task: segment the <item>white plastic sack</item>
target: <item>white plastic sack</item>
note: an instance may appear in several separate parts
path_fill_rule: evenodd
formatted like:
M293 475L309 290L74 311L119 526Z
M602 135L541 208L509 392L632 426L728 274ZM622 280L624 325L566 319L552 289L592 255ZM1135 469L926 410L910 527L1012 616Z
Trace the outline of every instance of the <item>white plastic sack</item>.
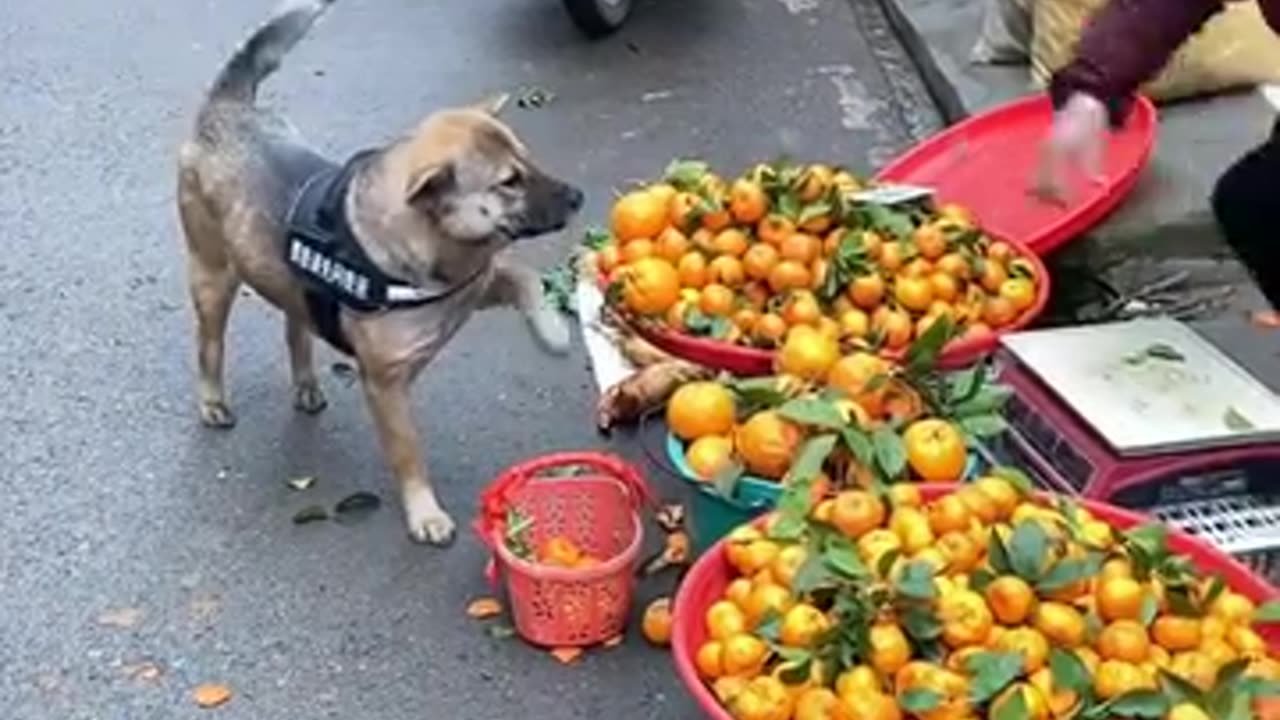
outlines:
M983 22L979 37L971 53L971 61L982 64L1023 64L1029 62L1033 28L1032 15L1032 0L984 0L985 4Z

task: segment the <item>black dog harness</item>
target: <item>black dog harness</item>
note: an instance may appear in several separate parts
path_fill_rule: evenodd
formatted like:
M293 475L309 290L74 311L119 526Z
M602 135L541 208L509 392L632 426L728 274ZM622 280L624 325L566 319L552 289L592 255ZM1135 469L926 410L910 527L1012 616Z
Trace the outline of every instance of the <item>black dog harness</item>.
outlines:
M474 276L457 283L429 290L411 284L385 273L372 262L353 235L345 209L348 188L354 176L367 162L374 152L364 150L352 157L344 166L327 168L308 178L296 196L287 217L286 263L303 283L306 302L317 332L334 348L348 355L354 355L354 350L342 330L340 319L341 308L364 314L416 307L445 298L471 281Z

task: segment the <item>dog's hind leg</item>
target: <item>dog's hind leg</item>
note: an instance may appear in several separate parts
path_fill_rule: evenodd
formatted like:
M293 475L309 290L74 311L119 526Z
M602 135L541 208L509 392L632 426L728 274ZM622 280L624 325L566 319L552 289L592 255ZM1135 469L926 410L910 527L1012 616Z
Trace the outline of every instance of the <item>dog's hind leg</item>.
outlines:
M195 312L198 374L197 386L200 418L206 426L220 428L229 428L235 425L235 415L227 404L223 376L225 334L228 317L240 284L240 279L231 264L222 231L204 205L190 171L183 171L179 189L179 211L188 249L188 272L189 288Z
M531 269L511 261L495 261L495 269L483 302L483 307L506 305L516 308L524 317L533 335L547 351L557 355L565 355L570 349L570 330L558 311L549 304L544 296L541 277Z
M211 266L193 255L189 259L189 282L197 323L198 396L200 416L205 425L218 428L231 428L237 420L227 403L224 383L225 332L230 311L240 285L240 280L231 265Z
M309 414L317 414L327 407L327 400L316 378L313 362L313 341L306 323L291 313L286 313L286 342L289 354L294 397L294 409Z

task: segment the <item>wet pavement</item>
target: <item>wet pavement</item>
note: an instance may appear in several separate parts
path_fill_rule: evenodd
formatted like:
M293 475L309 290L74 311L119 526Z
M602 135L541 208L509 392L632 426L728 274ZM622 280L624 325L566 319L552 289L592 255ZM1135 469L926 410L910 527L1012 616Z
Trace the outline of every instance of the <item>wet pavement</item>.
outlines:
M323 372L331 406L317 419L290 410L281 321L261 301L246 296L233 313L227 379L241 424L229 434L202 430L193 412L191 328L173 197L174 153L201 92L231 49L265 15L268 4L246 0L184 0L166 3L9 0L0 16L0 275L0 489L0 705L12 720L148 719L196 717L189 693L200 682L226 683L235 697L210 718L306 718L684 718L696 716L662 652L647 649L635 634L621 647L567 668L513 640L493 640L462 612L469 598L486 592L481 546L467 533L447 552L409 543L357 390L342 373ZM781 154L868 166L936 128L938 121L871 0L668 0L641 3L622 34L591 44L576 35L556 0L472 0L453 3L341 0L264 90L318 146L338 157L389 138L435 107L536 87L555 95L541 110L511 110L507 117L547 166L591 189L586 218L602 218L615 183L656 174L675 155L698 155L731 169ZM478 490L504 466L547 450L600 447L590 419L595 395L580 346L567 362L541 355L512 313L496 312L473 320L416 387L417 415L439 493L460 521L470 519ZM359 489L383 495L384 508L362 524L296 526L289 520L302 506L331 503ZM569 235L522 248L529 262L552 265L575 240ZM319 478L312 490L294 491L284 481L307 474ZM323 368L340 358L324 351Z

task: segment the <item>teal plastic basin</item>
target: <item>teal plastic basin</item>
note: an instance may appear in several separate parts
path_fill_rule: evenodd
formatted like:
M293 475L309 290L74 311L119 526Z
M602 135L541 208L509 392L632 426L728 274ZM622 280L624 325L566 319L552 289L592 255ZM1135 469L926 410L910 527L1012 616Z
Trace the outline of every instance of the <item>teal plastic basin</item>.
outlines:
M723 497L704 481L699 480L685 460L685 443L669 431L666 440L667 455L671 463L679 472L692 494L688 509L688 525L695 550L700 554L738 526L746 523L776 506L782 491L781 483L749 475L743 476L736 485L734 498ZM967 480L979 471L980 457L971 450L965 474Z

